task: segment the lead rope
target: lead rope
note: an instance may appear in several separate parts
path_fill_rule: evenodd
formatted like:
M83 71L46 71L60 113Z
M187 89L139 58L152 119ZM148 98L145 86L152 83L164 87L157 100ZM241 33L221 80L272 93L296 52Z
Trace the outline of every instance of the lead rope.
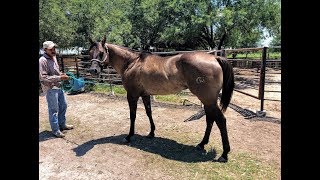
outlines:
M114 93L112 85L111 77L111 73L110 70L111 72L109 65L107 65L108 80L108 81L110 88L111 92L109 93L114 96ZM105 47L107 55L103 61L103 62L106 61L106 58L109 58L109 53L107 45L107 43L105 43Z
M108 80L109 85L110 87L110 91L111 89L110 95L114 96L114 93L112 85L111 76L111 72L109 71L111 71L109 66L107 66Z

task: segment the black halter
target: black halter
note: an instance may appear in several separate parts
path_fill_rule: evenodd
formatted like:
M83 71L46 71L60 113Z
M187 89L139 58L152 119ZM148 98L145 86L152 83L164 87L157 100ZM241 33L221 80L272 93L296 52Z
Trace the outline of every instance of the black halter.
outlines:
M106 42L104 47L105 51L104 53L108 54L105 56L104 55L104 59L102 60L100 60L95 58L90 60L90 62L95 61L99 63L99 65L107 64L106 63L109 57L109 53L108 48Z

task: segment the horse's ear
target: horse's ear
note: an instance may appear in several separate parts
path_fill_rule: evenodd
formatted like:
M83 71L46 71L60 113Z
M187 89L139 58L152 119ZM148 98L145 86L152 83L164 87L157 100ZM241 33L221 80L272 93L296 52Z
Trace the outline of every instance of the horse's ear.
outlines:
M102 40L101 43L103 46L106 42L106 35L105 34Z
M90 45L94 44L94 42L91 37L89 37L89 42L92 44Z

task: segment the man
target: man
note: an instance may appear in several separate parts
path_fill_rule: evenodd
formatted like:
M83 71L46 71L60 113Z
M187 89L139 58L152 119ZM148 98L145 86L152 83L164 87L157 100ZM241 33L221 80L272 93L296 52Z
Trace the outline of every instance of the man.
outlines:
M59 67L57 61L55 48L57 45L51 41L45 41L43 44L43 48L44 52L43 56L39 58L39 77L43 93L46 95L47 102L49 115L49 120L52 132L55 136L61 138L66 136L60 131L73 129L73 125L67 125L65 116L67 108L67 104L65 96L63 91L61 88L61 81L67 80L70 78L65 74L60 72Z

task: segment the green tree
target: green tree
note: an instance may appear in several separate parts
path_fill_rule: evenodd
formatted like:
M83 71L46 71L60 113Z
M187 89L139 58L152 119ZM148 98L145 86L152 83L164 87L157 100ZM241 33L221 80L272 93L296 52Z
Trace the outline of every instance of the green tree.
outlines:
M133 47L135 42L134 37L131 33L132 26L130 22L128 16L131 11L132 7L131 9L130 3L125 0L104 0L103 5L103 9L99 13L99 18L96 19L95 24L96 25L92 33L94 37L99 37L101 40L106 33L108 40L116 44L123 45L130 47Z
M170 0L85 0L39 0L39 22L40 34L39 44L46 40L52 40L58 43L62 48L69 47L89 47L88 36L99 39L107 33L108 40L115 44L124 45L133 48L141 47L147 49L152 46L186 50L193 49L209 49L227 47L248 47L257 46L257 42L262 38L264 30L267 30L268 34L274 38L274 44L280 44L281 35L280 32L280 0Z
M69 21L66 14L70 3L68 0L62 0L58 1L54 0L40 0L39 3L39 44L41 48L43 42L49 40L56 42L60 48L71 47L72 43L74 37L76 24Z
M128 14L128 18L132 25L132 32L131 32L133 36L137 37L136 41L137 45L143 48L141 49L147 49L151 46L154 46L159 39L161 35L160 33L172 22L172 16L170 13L172 9L169 3L172 1L166 0L132 0L130 4L132 8Z
M189 1L176 1L177 5L175 9L179 11L182 16L178 16L176 12L177 21L167 28L165 30L164 37L171 41L178 42L184 46L189 46L192 44L205 49L212 49L214 48L221 49L222 46L227 47L249 47L256 46L260 39L263 38L263 29L267 29L270 34L275 34L280 25L280 0L201 0L196 2L191 0Z
M271 35L275 28L280 26L280 0L216 0L214 1L210 1L206 3L208 11L204 11L205 7L196 18L204 19L205 24L202 23L203 27L201 32L201 36L211 49L215 47L220 50L222 46L227 47L249 47L256 46L263 35L263 29L267 29Z
M74 47L86 47L89 45L88 36L90 36L95 30L99 25L100 19L105 19L106 17L104 13L102 13L104 8L104 0L97 0L93 1L87 0L73 0L72 5L69 10L69 14L68 17L69 21L75 23L76 25L74 28L74 36L73 34L74 39L73 39L72 43Z
M270 43L270 46L281 46L281 34L277 34L273 36L273 38Z

